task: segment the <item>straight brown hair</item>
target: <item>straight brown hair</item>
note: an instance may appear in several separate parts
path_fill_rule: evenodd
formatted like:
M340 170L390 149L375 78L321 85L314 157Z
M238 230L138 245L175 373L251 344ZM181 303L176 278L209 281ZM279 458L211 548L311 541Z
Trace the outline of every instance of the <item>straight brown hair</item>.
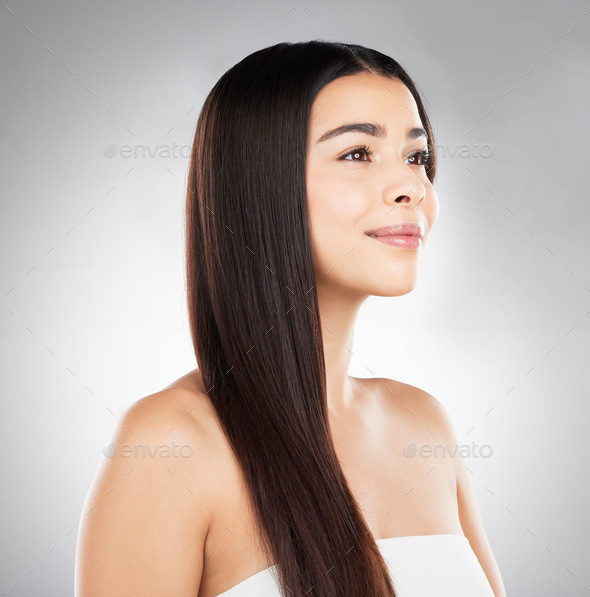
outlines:
M360 45L315 40L306 42L276 44L250 54L223 74L206 98L197 122L188 178L186 212L186 267L189 322L198 366L221 425L240 466L255 516L261 543L277 563L279 585L284 596L357 597L396 597L387 567L344 476L331 437L328 421L323 343L313 269L306 192L306 164L309 118L314 99L327 82L368 71L402 81L414 96L432 157L427 174L432 183L436 172L436 154L431 125L414 83L398 62L383 53Z

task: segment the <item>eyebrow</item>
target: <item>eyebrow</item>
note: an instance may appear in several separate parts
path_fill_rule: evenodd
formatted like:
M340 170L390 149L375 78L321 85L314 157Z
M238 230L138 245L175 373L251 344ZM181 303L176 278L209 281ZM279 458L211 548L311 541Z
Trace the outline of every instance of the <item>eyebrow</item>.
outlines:
M358 132L376 137L383 137L387 135L384 127L378 124L368 123L349 123L335 128L324 133L316 142L316 144L332 139L339 135L350 132ZM428 137L427 132L424 128L416 127L409 130L406 135L406 140L413 140L423 136Z

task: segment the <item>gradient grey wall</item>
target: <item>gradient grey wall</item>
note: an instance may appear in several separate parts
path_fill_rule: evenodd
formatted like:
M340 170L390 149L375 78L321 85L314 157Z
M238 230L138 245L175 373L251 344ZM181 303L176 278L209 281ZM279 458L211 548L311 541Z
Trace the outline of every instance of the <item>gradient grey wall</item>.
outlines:
M199 110L208 90L225 70L253 50L279 42L322 38L370 45L397 58L415 79L431 113L442 157L438 187L442 208L428 247L419 287L403 298L369 298L358 318L351 375L391 377L423 388L443 402L452 415L462 443L492 446L493 456L467 458L486 529L510 596L587 595L590 584L590 531L588 461L590 310L589 184L590 8L587 2L355 2L275 2L223 3L105 2L83 3L9 0L0 10L0 159L2 214L0 231L2 406L2 545L0 594L15 597L72 595L76 538L84 499L117 417L135 400L160 389L195 366L185 311L183 260L183 210L189 151Z

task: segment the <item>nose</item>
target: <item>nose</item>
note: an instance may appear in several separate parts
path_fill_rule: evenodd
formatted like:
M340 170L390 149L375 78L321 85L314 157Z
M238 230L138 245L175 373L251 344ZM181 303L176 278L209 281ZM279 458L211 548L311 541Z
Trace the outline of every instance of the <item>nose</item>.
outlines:
M391 173L383 189L383 202L390 206L395 207L402 204L408 207L414 207L419 205L424 201L426 190L424 185L409 165L404 165Z

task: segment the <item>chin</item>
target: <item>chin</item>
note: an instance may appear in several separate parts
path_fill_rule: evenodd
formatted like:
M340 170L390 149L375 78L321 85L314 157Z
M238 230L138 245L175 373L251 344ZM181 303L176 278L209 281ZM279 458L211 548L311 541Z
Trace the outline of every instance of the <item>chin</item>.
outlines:
M388 297L402 296L412 291L417 286L417 280L413 280L409 281L405 281L401 285L398 280L395 283L374 285L369 294L374 295L372 296Z

